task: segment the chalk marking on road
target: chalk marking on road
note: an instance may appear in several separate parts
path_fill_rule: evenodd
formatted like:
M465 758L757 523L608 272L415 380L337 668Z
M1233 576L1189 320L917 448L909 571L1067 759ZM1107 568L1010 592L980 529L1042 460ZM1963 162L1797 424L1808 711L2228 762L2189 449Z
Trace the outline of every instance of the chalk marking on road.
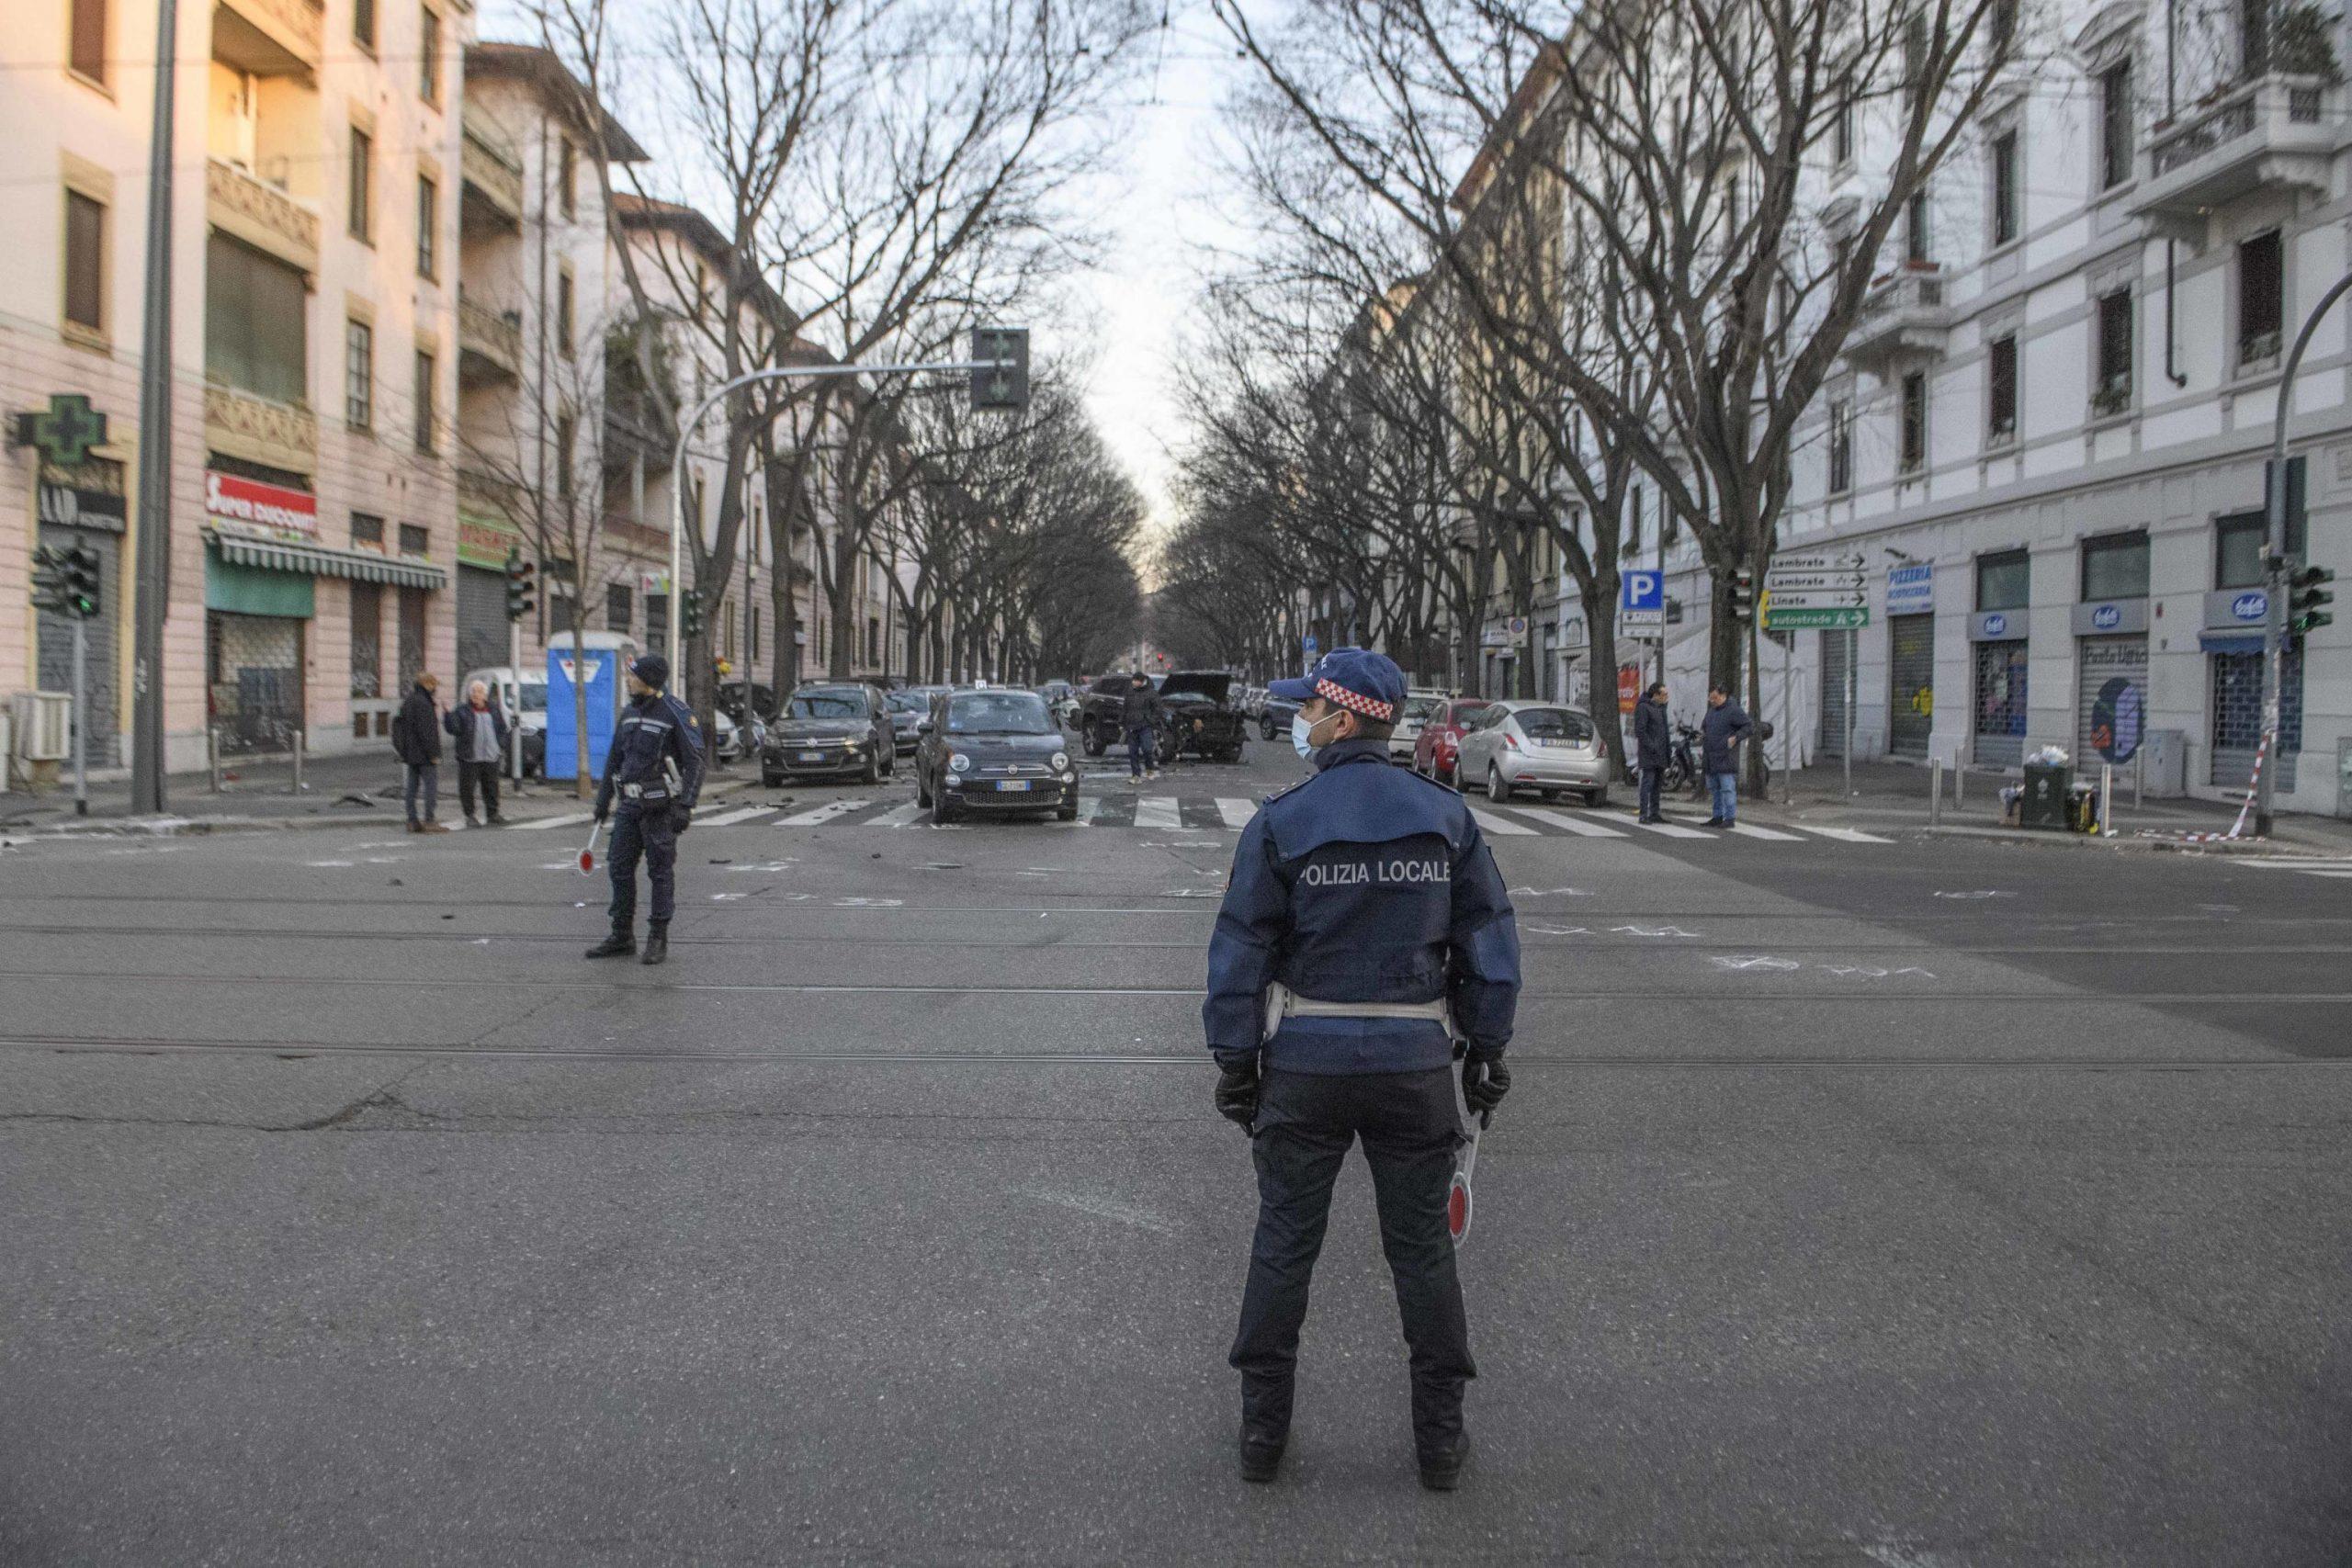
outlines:
M1137 799L1133 825L1137 829L1181 831L1182 828L1179 801L1174 796L1151 796Z
M1724 969L1743 972L1758 970L1778 971L1794 971L1803 967L1799 962L1763 955L1716 955L1711 960L1714 964Z
M1628 836L1620 829L1565 812L1537 807L1521 807L1510 808L1522 816L1555 826L1577 836L1595 838L1623 838Z
M1941 1555L1881 1544L1869 1544L1860 1548L1864 1556L1885 1568L1944 1568L1948 1560Z
M1536 836L1536 829L1474 807L1469 810L1476 823L1488 834L1507 836Z
M1532 886L1509 888L1510 897L1589 897L1593 896L1589 891L1566 886L1548 889L1538 889Z
M547 830L581 825L593 821L595 814L592 811L567 814L513 824L512 830Z
M1216 807L1226 826L1234 829L1244 829L1254 817L1257 807L1255 803L1245 798L1232 797L1216 797Z
M1804 841L1800 835L1744 823L1735 823L1730 830L1741 836L1771 841L1789 842Z
M799 863L795 857L767 862L728 865L725 869L731 873L779 873Z
M732 825L768 814L776 808L765 804L731 810L696 821L694 826L710 828Z
M710 900L716 902L738 901L747 898L751 895L743 892L723 892L709 895Z
M873 800L862 798L846 798L831 801L819 807L784 818L773 825L779 828L817 825L869 807L874 804Z
M1960 901L1980 900L2017 897L2015 893L2003 890L1978 890L1949 891L1938 890L1933 895L1934 898Z
M307 866L318 868L348 868L356 864L351 860L317 860L306 862Z
M1205 898L1221 897L1221 889L1176 889L1163 892L1159 896L1162 897L1178 898Z
M1671 838L1685 839L1704 839L1710 836L1705 830L1668 821L1645 823L1636 819L1630 824L1643 830Z
M866 821L861 825L875 828L899 828L913 824L924 815L924 808L917 803L908 802Z
M1098 1217L1162 1235L1175 1235L1176 1226L1161 1216L1148 1210L1106 1198L1035 1189L1017 1190L1020 1196L1069 1208Z
M1801 831L1843 842L1874 844L1889 844L1894 840L1881 836L1852 829L1794 824Z
M1528 923L1521 926L1521 931L1534 933L1559 936L1588 935L1595 933L1589 928L1579 927L1570 928Z
M1669 925L1654 930L1636 925L1624 925L1610 929L1612 933L1648 938L1669 938L1696 939L1702 934L1685 931L1677 926Z
M903 900L888 898L860 897L837 898L831 901L831 907L846 908L899 908L903 907Z

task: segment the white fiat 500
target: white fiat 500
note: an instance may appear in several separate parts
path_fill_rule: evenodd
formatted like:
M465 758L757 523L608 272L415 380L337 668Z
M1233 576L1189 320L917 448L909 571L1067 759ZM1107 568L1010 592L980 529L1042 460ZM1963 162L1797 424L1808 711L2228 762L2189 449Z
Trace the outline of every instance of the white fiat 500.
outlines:
M1454 777L1465 791L1482 783L1492 800L1506 803L1521 789L1537 790L1548 800L1573 790L1593 806L1606 803L1611 774L1605 746L1588 713L1558 705L1529 701L1502 701L1487 707L1461 739Z

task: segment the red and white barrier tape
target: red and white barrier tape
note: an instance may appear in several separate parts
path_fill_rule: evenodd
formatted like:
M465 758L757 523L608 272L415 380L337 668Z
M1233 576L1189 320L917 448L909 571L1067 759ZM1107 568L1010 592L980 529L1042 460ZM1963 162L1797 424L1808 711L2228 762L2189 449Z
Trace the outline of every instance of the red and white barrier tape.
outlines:
M2271 733L2266 730L2260 739L2246 795L2232 828L2225 833L2205 832L2174 833L2149 832L2144 836L2164 838L2175 841L2194 843L2235 841L2241 839L2250 812L2257 796L2261 778L2272 739Z

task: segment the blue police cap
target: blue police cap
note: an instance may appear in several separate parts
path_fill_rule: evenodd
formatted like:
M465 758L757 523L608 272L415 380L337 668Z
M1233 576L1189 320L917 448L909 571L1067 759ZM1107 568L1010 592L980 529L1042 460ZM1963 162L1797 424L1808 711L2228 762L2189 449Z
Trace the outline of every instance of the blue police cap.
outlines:
M1393 723L1407 689L1406 678L1395 662L1382 653L1353 648L1331 649L1305 677L1271 682L1267 691L1276 697L1302 703L1317 695L1372 720Z

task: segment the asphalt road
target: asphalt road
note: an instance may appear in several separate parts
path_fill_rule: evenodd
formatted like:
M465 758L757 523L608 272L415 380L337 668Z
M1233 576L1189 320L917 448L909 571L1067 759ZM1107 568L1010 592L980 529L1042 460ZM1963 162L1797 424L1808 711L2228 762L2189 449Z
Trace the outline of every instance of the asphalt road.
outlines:
M1477 1450L1462 1492L1433 1497L1413 1482L1403 1357L1360 1163L1345 1177L1309 1326L1293 1459L1271 1489L1235 1481L1229 1339L1254 1201L1242 1138L1211 1113L1196 1019L1204 945L1233 841L1229 808L1295 776L1286 748L1254 744L1243 768L1185 767L1136 794L1107 776L1089 825L880 826L910 787L751 793L683 840L681 914L668 967L585 964L605 888L571 871L572 829L413 839L372 830L43 843L0 855L0 1562L38 1563L1274 1562L2339 1563L2351 1561L2352 878L2215 859L1914 839L1654 837L1615 814L1494 812L1529 958L1515 1090L1482 1153L1479 1222L1462 1259L1481 1376L1469 1399Z

